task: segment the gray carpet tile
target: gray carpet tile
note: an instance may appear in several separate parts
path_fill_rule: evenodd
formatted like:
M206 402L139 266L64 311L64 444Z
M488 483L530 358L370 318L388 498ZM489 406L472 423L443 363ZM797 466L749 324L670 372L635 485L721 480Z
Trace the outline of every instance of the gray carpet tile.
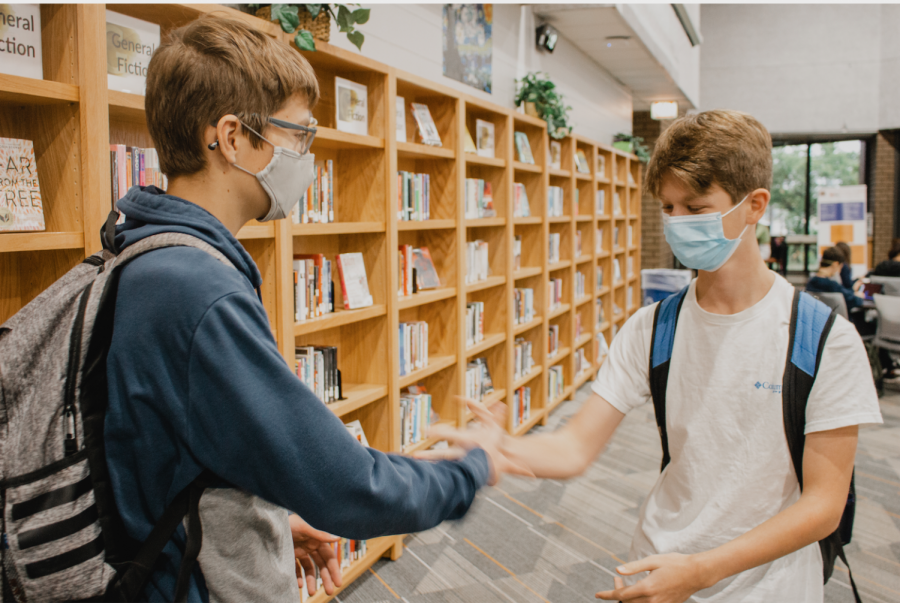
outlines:
M594 592L612 587L614 568L627 557L640 506L658 476L661 453L651 405L629 413L606 450L581 477L567 481L505 477L498 486L481 491L467 517L406 538L404 555L397 561L382 560L335 599L343 603L561 603L595 601ZM900 602L900 392L889 390L881 402L885 425L861 428L856 470L858 501L853 541L847 551L863 599L868 603ZM545 427L536 427L534 431L553 430L573 416L590 393L587 385L554 412ZM825 590L826 603L852 602L847 572L840 564Z

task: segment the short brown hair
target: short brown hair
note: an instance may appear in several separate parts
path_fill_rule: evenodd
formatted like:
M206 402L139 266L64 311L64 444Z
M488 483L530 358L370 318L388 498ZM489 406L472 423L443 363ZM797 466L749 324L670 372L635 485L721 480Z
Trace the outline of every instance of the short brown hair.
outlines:
M772 146L770 134L760 122L748 114L729 110L711 110L683 117L675 121L662 135L657 142L647 169L646 191L658 198L664 176L672 175L700 195L706 194L713 184L717 184L731 196L733 204L739 202L745 195L758 188L770 189L772 180Z
M842 241L835 243L834 247L840 251L846 260L842 263L850 263L852 256L852 250L850 246L845 242Z
M209 15L173 31L153 55L148 67L145 103L148 128L157 150L161 169L169 178L197 173L206 167L202 134L205 128L216 123L223 115L234 114L256 131L262 133L268 117L279 110L290 97L297 94L305 95L311 109L320 95L314 70L299 52L237 20ZM251 134L251 142L256 149L262 142Z
M847 263L844 255L842 251L835 247L830 247L825 249L822 255L820 262L820 267L828 267L835 263Z

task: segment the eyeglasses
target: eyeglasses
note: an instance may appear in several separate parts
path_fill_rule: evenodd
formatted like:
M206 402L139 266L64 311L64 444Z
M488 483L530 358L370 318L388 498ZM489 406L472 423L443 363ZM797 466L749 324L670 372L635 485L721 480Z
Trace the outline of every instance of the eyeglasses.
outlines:
M267 118L267 122L277 127L291 131L295 139L295 143L292 147L292 149L302 155L308 152L311 147L317 131L317 120L310 115L310 120L308 125L297 124L271 117ZM244 126L252 132L264 140L268 140L263 136L254 130L241 121ZM209 150L213 150L219 145L217 140L208 145ZM215 127L216 122L209 124Z
M296 140L296 144L293 149L302 155L308 152L314 140L317 130L317 120L311 116L308 125L297 124L275 118L270 117L266 120L274 126L291 131Z

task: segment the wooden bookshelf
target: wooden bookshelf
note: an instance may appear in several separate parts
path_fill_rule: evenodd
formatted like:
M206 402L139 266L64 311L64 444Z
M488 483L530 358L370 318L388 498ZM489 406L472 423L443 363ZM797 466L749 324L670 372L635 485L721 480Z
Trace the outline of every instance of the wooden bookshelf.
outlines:
M542 121L322 42L315 53L303 53L318 74L322 98L313 112L320 124L312 150L318 159L334 160L336 221L328 224L250 223L237 234L263 274L262 299L283 358L294 369L296 345L337 345L345 398L328 406L342 421L360 420L373 448L400 453L400 395L412 384L425 385L443 422L461 427L474 418L455 398L464 391L466 364L478 356L486 358L495 387L484 403L510 402L519 387L531 387L531 417L508 431L520 435L541 421L600 367L593 342L600 332L609 340L640 305L640 203L641 165L635 157L574 134L561 139L563 163L558 170L546 164L550 138ZM109 208L109 143L153 147L146 123L143 96L107 90L104 5L42 5L44 80L0 75L0 136L34 140L47 227L45 232L0 234L0 322L6 320L66 272L101 247L98 234ZM292 259L296 253L322 253L331 258L345 252L362 252L374 305L360 310L342 310L303 322L294 321ZM163 34L205 14L235 17L289 47L293 40L276 25L221 5L108 5L108 9L159 24ZM430 248L442 286L406 297L398 296L397 249L402 243ZM368 136L336 131L334 78L338 76L367 85L369 102ZM396 210L398 169L431 175L431 220L399 221ZM399 322L428 321L430 363L408 375L399 377ZM406 111L406 141L396 141L396 97L428 105L442 139L441 148L419 144L413 117ZM497 217L472 220L464 218L465 178L480 178L491 182ZM489 242L490 278L476 283L465 283L465 242L478 239ZM345 587L385 554L397 559L403 550L400 537L370 540L368 555L344 573ZM489 120L495 125L495 158L464 152L465 128L474 133L475 119ZM467 348L465 334L466 303L484 302L485 335L482 342ZM514 323L514 288L533 288L536 318L525 324ZM513 365L515 339L520 337L532 342L535 365L530 373L516 380ZM514 184L525 186L531 207L531 217L513 217ZM564 215L549 217L546 200L548 185L564 189ZM551 400L548 395L547 369L563 366L564 394ZM515 131L527 134L535 164L521 163L514 142ZM551 278L563 279L563 302L551 311L546 291ZM560 262L548 263L548 234L561 235ZM560 326L559 352L551 358L546 355L550 326ZM591 167L588 175L575 171L575 151L583 150ZM575 375L575 350L584 349L591 368ZM513 246L516 235L523 237L521 268L514 269ZM575 295L577 272L585 278L585 295ZM622 281L613 282L613 261L621 262ZM598 213L595 200L598 191L605 191L604 209ZM621 214L613 214L613 196L619 194ZM331 599L319 592L310 601L323 602ZM435 443L426 439L412 448L422 449Z

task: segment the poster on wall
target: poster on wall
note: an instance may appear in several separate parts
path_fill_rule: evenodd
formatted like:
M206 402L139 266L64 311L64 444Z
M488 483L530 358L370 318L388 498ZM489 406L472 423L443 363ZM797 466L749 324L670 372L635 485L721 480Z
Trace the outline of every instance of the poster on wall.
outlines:
M446 4L443 9L443 75L488 93L492 93L492 4Z
M862 277L868 270L867 250L867 217L866 213L867 193L867 185L850 185L852 186L828 187L820 188L818 192L818 249L820 257L825 249L839 242L846 242L851 248L851 266L854 278Z

